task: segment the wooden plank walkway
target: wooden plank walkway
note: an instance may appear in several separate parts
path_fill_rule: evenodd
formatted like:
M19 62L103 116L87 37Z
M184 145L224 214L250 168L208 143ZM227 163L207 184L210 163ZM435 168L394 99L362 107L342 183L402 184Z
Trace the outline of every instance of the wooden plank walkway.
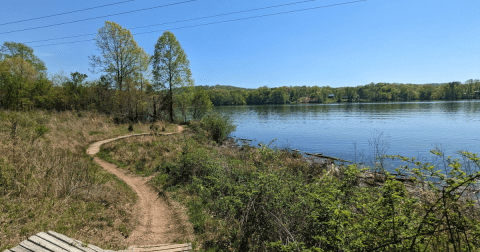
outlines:
M43 232L37 234L20 243L20 245L8 250L2 252L77 252L115 252L111 250L105 250L90 244L86 244L63 235L49 230L47 233ZM183 252L192 251L192 247L190 243L186 244L165 244L142 246L133 246L128 248L128 250L123 250L120 252L153 252L157 251L166 252Z

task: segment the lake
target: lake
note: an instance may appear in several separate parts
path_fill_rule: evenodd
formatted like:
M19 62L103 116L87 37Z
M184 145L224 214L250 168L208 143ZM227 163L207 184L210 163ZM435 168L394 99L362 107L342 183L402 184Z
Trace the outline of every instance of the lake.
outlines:
M447 155L454 155L457 151L464 150L476 153L480 153L480 100L472 101L456 101L372 103L312 104L249 106L222 106L213 108L217 112L228 115L232 118L237 127L232 136L253 140L252 144L263 143L267 144L276 138L270 147L288 148L313 153L321 153L325 155L368 164L372 164L374 146L378 146L385 153L391 155L402 155L408 157L417 157L424 161L430 161L431 155L429 151L437 147L441 149Z

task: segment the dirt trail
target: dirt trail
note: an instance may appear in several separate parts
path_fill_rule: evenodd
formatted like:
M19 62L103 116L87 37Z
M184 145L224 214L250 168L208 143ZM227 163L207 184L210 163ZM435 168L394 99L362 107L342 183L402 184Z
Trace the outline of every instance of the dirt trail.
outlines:
M164 198L159 196L159 194L146 184L148 182L148 178L136 176L132 174L127 174L125 170L120 169L113 164L107 162L95 156L94 161L105 169L123 180L135 191L138 196L137 206L139 225L126 240L127 245L145 245L169 243L174 243L179 241L183 241L188 238L192 238L191 233L187 231L187 225L169 205ZM109 142L128 137L146 135L150 134L135 134L104 140L91 144L86 153L93 156L99 152L101 145ZM178 126L178 132L161 134L164 135L176 134L183 131L183 127Z

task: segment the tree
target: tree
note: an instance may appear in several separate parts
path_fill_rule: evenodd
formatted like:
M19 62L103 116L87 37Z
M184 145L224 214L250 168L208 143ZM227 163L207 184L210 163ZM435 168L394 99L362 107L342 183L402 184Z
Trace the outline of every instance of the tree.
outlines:
M188 88L187 88L180 94L176 96L176 101L175 101L182 114L184 121L185 123L187 120L187 112L189 107L192 103L193 95L193 91Z
M114 22L106 21L105 26L99 29L95 41L100 52L99 56L95 55L89 56L91 69L92 72L103 72L113 76L116 82L118 90L123 90L125 80L130 77L131 79L135 75L146 70L148 67L150 57L148 55L142 48L138 46L129 30Z
M448 92L447 99L449 100L453 100L457 99L457 97L456 91L458 85L459 87L460 82L454 81L456 82L449 82L448 85Z
M67 81L62 84L67 100L67 104L71 106L72 109L79 109L80 104L82 101L86 103L85 98L88 98L82 95L84 87L84 82L87 77L89 77L85 74L82 74L78 72L77 72L69 74L71 77L69 81Z
M33 66L37 72L42 73L46 73L47 69L44 62L34 55L34 50L26 45L21 43L11 42L5 42L0 49L0 61L16 57L19 57Z
M14 109L19 110L25 107L30 107L31 101L26 97L30 94L38 75L38 73L32 65L20 57L15 57L11 58L7 58L0 62L0 104L6 109Z
M213 105L208 94L206 90L199 88L197 88L194 93L192 99L191 105L192 105L193 114L192 115L194 119L199 119L201 118L208 112L212 109Z
M167 89L168 93L167 97L168 109L171 122L174 122L173 107L173 94L176 88L186 86L193 86L193 80L191 77L191 71L189 67L189 62L185 53L173 33L166 31L158 40L155 46L155 50L152 61L153 72L153 84L156 89Z
M288 100L288 94L285 89L281 88L277 88L270 92L269 97L269 103L276 104L285 104Z
M353 102L357 97L358 96L355 88L353 87L346 87L345 90L345 94L347 97L347 102Z

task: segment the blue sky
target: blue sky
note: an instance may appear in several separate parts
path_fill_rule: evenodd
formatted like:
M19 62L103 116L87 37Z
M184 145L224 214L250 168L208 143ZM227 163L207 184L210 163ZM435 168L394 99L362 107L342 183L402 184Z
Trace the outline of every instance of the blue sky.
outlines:
M165 29L170 29L176 36L189 58L196 85L230 85L250 88L307 85L330 86L334 87L363 85L371 82L424 83L436 83L480 78L480 40L478 12L480 8L480 1L466 0L369 0L357 3L294 13L184 29L173 28L342 3L350 0L317 0L304 3L258 11L208 19L131 30L133 34L141 32L158 31L133 37L148 54L153 54L155 43ZM98 53L94 41L41 47L35 46L88 39L94 36L35 43L25 43L31 41L94 33L108 20L129 28L296 2L302 0L262 0L258 1L232 0L227 1L209 0L200 0L162 8L64 25L13 33L6 32L100 16L180 2L185 0L136 0L127 3L66 15L32 21L0 26L0 43L7 41L21 42L33 47L37 56L44 60L51 75L62 70L66 73L78 71L94 78L99 76L89 72L88 56ZM0 24L26 19L114 3L123 0L54 0L48 1L18 0L14 1L3 1L0 10Z

